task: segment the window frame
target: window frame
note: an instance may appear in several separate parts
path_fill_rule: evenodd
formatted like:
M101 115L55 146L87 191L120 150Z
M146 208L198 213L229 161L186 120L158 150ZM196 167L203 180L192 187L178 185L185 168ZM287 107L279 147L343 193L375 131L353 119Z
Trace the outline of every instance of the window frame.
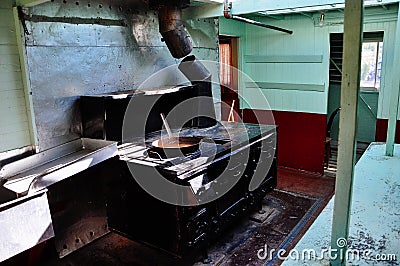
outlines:
M368 86L362 86L361 83L361 79L360 82L360 90L365 92L380 92L382 73L382 63L381 65L379 84L379 86L377 86L378 82L377 79L378 75L378 71L379 53L382 52L382 62L383 62L384 37L384 33L383 31L380 31L376 32L364 32L363 37L362 45L365 43L374 43L378 46L376 47L375 64L374 87ZM380 49L380 43L382 43L382 49ZM361 54L361 64L362 62L362 56Z

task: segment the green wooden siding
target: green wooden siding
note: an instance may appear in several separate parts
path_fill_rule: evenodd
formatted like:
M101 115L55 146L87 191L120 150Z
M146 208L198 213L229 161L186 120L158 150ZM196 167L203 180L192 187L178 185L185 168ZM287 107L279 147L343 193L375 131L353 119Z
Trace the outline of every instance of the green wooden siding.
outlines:
M0 152L19 148L31 145L30 128L30 124L28 119L24 89L18 49L12 6L12 1L8 0L2 0L0 6L0 15L2 23L0 23L0 115Z
M281 20L262 16L254 16L253 19L268 24L289 29L295 31L292 35L222 18L220 20L220 30L221 34L235 35L241 37L243 44L240 51L243 62L241 68L246 73L258 84L289 84L285 87L275 88L262 88L262 93L266 96L272 110L329 114L331 110L328 106L329 90L329 33L343 32L343 13L331 10L326 15L326 25L320 28L315 21L319 18L319 13L315 12L312 17L300 14L283 15ZM364 22L364 31L384 31L384 41L381 86L379 94L368 95L368 99L376 108L377 118L388 118L391 80L391 75L397 75L393 66L393 55L395 40L395 34L397 22L397 5L390 5L385 9L378 7L366 8ZM260 105L261 101L257 99L257 92L252 88L246 88L245 84L241 84L242 93L250 105L241 104L241 108L255 108L268 109L268 107ZM310 84L310 88L299 86L295 90L296 84ZM363 139L371 139L371 135L376 133L371 131L370 136L364 136ZM368 118L368 113L360 115ZM323 91L319 86L324 85Z
M244 23L232 20L229 20L223 17L222 16L219 20L219 28L220 32L218 32L222 35L225 35L241 37L245 37L246 31L245 25Z
M303 56L299 55L295 55L275 56L261 56L257 55L253 56L251 55L247 55L244 60L248 63L322 63L323 55L308 55Z
M315 91L324 92L325 88L325 84L301 84L281 83L257 82L255 83L253 82L249 82L247 83L246 84L246 88L257 88L266 89L273 90L271 89L280 90L289 90L308 91Z
M328 46L320 44L320 39L324 37L322 29L316 28L306 19L299 15L291 15L282 20L276 20L263 17L254 17L255 20L269 24L293 30L294 34L290 35L283 33L250 25L244 24L246 45L241 49L244 56L243 69L260 87L267 99L271 109L282 111L292 111L316 113L326 113L327 103L326 86L328 63L329 58L323 55L328 53ZM249 105L240 104L242 108L268 109L257 97L257 91L253 88L244 86L242 93ZM221 27L221 31L226 30Z
M368 108L364 102L360 98L358 106L357 136L356 137L357 141L366 142L371 142L375 140L376 124L376 115L378 107L379 92L366 92L361 91L360 95L371 108L372 113ZM341 94L339 85L331 85L329 89L329 96L328 115L332 114L332 113L340 104L340 98ZM334 140L338 140L339 122L339 113L333 122L331 132L331 136Z

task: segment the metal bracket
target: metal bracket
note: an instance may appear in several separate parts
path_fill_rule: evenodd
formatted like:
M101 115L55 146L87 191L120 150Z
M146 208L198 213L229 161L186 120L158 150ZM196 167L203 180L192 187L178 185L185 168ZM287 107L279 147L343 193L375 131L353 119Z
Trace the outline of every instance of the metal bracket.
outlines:
M21 21L24 31L26 35L30 35L30 33L27 28L26 23L25 16L26 16L23 11L22 8L22 6L18 6L17 8L19 20Z
M370 105L367 102L362 96L360 93L359 97L361 100L365 105L374 119L378 118L377 117L377 116Z
M229 2L229 0L225 0L224 3L224 17L228 19L231 19L233 17L232 12L232 2Z
M52 22L56 23L81 24L93 24L105 26L116 26L127 27L128 23L123 19L117 20L109 19L105 19L97 17L88 18L74 17L52 17L41 15L28 15L24 13L21 6L18 6L18 15L23 27L26 34L30 35L27 29L26 25L26 21L34 22L38 23L39 22Z
M249 24L258 26L274 30L279 31L290 34L293 34L293 31L274 26L266 24L256 21L250 19L235 15L232 14L232 2L229 2L229 0L225 0L224 3L224 17L228 19L231 19L247 23Z

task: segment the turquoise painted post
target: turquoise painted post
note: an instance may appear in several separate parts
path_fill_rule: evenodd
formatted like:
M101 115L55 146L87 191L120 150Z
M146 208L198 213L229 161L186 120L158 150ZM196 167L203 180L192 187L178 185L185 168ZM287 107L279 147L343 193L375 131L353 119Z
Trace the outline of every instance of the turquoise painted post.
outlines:
M386 156L393 156L394 147L396 131L397 117L398 115L399 101L400 79L398 75L392 75L392 82L390 102L389 111L389 119L387 132L386 151ZM393 69L397 69L400 64L400 9L399 9L398 13L398 17L396 35L396 39L395 43L394 52ZM398 7L400 8L400 2Z
M339 127L338 165L336 181L333 220L331 242L331 247L332 251L338 251L332 253L331 265L345 265L349 226L355 159L357 116L357 109L360 90L360 77L361 51L363 20L363 0L346 0L345 4L344 19L344 38L343 61L343 69L341 95L341 109Z

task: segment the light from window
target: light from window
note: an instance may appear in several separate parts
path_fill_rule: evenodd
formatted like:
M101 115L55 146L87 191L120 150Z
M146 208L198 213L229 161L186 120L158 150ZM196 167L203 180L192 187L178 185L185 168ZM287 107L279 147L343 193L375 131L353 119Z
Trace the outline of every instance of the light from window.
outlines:
M220 60L221 64L220 77L220 84L229 88L231 87L232 80L231 71L231 67L228 67L232 64L231 61L231 51L230 44L220 44Z
M373 89L379 90L380 86L381 73L382 61L382 56L383 42L364 42L362 46L361 72L360 87L365 90L375 90Z

